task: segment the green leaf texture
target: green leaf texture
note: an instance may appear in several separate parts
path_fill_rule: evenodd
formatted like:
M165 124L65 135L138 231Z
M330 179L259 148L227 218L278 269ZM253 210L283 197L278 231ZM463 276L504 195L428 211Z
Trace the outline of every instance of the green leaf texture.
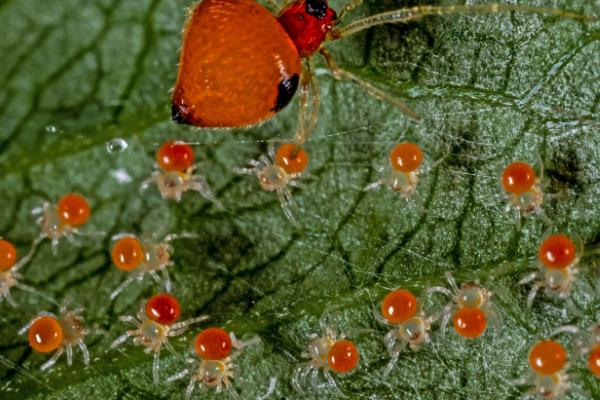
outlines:
M170 122L170 91L176 76L182 29L191 0L2 0L0 12L0 235L13 240L23 255L40 230L29 211L72 190L87 195L94 210L88 229L106 231L106 237L83 238L81 247L62 242L55 257L46 241L24 271L24 282L40 292L13 291L18 307L1 304L0 343L1 399L182 399L186 382L152 384L150 356L129 343L114 351L109 344L128 328L117 317L136 313L142 301L160 289L149 279L132 285L113 302L108 295L125 277L110 262L111 236L123 232L160 236L170 232L195 232L199 237L174 242L174 290L182 304L182 319L208 313L211 325L220 325L246 339L257 334L263 340L238 356L234 388L244 400L265 394L271 377L278 378L274 399L339 399L335 392L322 389L299 394L289 385L292 372L301 361L310 333L320 333L319 321L324 314L331 326L355 340L361 352L360 370L337 378L343 392L352 399L518 399L528 389L513 383L527 373L526 353L533 343L566 323L586 328L600 319L600 304L593 292L582 290L598 282L597 260L592 253L583 258L572 297L578 313L566 309L565 302L541 294L531 310L524 305L529 288L516 283L535 267L536 248L548 229L538 218L525 219L519 231L513 214L505 212L498 179L503 167L512 160L541 161L545 168L546 213L559 230L579 236L589 251L600 242L600 24L514 13L431 17L415 23L375 28L328 46L339 64L405 101L424 118L418 122L407 119L398 109L371 97L353 83L336 82L319 59L317 71L322 91L322 107L317 130L306 146L310 156L310 176L294 194L302 227L295 228L284 218L275 195L261 191L255 178L231 171L266 151L268 138L291 138L296 124L296 103L262 126L237 130L199 130ZM421 294L428 286L445 284L443 274L450 270L459 282L477 279L491 290L504 319L501 332L488 331L480 340L465 342L450 329L444 337L434 323L431 344L416 352L405 352L388 378L381 376L388 359L382 340L388 329L375 320L373 312L388 289L401 286ZM64 300L83 308L86 324L97 331L86 339L93 363L85 369L78 351L71 369L63 358L51 372L38 371L46 356L33 353L18 330L40 311L55 311ZM197 194L187 193L180 203L163 201L154 187L140 195L139 185L152 171L156 147L167 138L194 142L206 177L226 209L218 209ZM417 141L426 151L426 164L440 163L420 179L417 195L407 202L388 190L366 192L361 189L380 177L374 166L387 164L390 147L402 140ZM600 397L600 382L586 371L584 358L572 356L572 399ZM162 352L161 374L163 378L182 370L196 327L172 342L182 357ZM598 0L523 0L522 4L553 6L600 16ZM432 1L369 1L348 18ZM226 394L196 390L194 399L229 398ZM117 138L128 143L124 151L106 150Z

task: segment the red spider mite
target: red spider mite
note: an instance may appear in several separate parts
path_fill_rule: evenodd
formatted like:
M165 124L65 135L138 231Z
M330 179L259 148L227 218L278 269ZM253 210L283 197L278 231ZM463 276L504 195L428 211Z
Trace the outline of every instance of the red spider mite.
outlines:
M241 127L257 124L272 117L290 102L297 89L301 87L301 102L296 140L302 144L315 126L320 102L317 83L313 73L312 56L317 53L324 57L335 78L351 81L360 85L370 94L393 103L410 116L419 117L402 102L393 98L355 75L338 67L325 47L325 43L343 38L377 25L392 23L409 23L427 16L466 13L492 13L516 11L585 20L597 19L557 9L492 3L488 4L435 6L425 5L398 9L355 20L343 26L339 26L347 13L360 6L363 0L349 0L338 15L329 5L327 0L296 0L286 5L275 15L254 0L203 0L194 7L185 26L177 80L174 89L172 105L173 121L200 127ZM309 115L308 104L313 104ZM270 1L276 5L279 1Z

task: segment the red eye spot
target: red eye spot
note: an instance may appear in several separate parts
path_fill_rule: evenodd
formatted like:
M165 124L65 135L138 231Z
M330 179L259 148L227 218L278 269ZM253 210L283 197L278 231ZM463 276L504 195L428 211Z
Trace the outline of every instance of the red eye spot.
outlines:
M529 364L534 371L540 374L547 375L555 373L561 370L566 363L567 358L565 348L557 342L550 340L544 340L535 344L530 351L528 357Z
M417 299L410 291L402 289L398 289L387 294L383 300L381 307L382 314L387 321L394 324L399 324L411 318L416 314L417 308Z
M413 143L402 143L395 146L390 153L390 159L392 167L397 171L407 173L416 171L420 165L423 159L423 153L419 146Z
M474 339L480 337L485 331L487 324L487 320L485 314L481 309L477 308L464 307L458 310L453 317L453 324L456 332L463 337L469 339Z
M179 319L180 313L180 305L177 299L170 294L162 293L163 294L158 294L152 297L146 302L145 311L149 319L164 325L171 325Z
M213 328L208 328L200 332L195 339L194 348L199 357L206 360L222 360L230 355L232 344L230 336L228 335L226 331L220 328L212 327Z
M0 271L4 271L8 270L13 267L16 262L17 256L16 249L12 243L8 241L0 239Z
M288 174L299 173L305 170L308 163L308 156L305 150L301 147L294 144L289 143L285 144L282 144L277 150L275 157L276 164L285 170Z
M28 330L28 342L32 349L38 352L45 353L51 352L57 349L61 345L64 336L62 327L58 321L54 318L49 316L45 316L36 319Z
M168 141L161 146L157 152L156 158L159 165L162 168L166 171L172 171L185 172L194 162L195 156L193 148L187 144L174 141Z
M57 211L62 223L66 225L77 226L85 224L88 220L91 212L89 204L86 199L86 198L79 194L73 193L69 193L60 198L57 204Z
M534 169L530 164L523 162L513 162L506 167L502 176L502 184L506 192L511 194L520 195L530 190L535 183L537 178Z
M113 262L118 269L126 271L130 271L138 267L142 263L145 254L142 245L138 239L132 236L127 236L118 240L113 247L111 254Z
M588 358L588 366L590 370L595 376L600 378L600 346L597 346L589 353Z
M548 268L561 269L565 268L572 264L576 256L576 250L574 242L567 236L562 234L550 236L542 242L539 248L538 257L541 263Z
M357 366L359 358L359 353L354 343L348 340L339 340L330 349L327 356L328 358L328 364L331 369L339 373L346 373L352 371Z

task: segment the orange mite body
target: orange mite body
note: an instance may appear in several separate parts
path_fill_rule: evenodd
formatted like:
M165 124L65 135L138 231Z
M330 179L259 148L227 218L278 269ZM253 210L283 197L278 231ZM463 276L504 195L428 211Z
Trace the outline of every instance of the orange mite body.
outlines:
M563 346L556 342L551 340L544 340L535 344L529 352L528 359L530 366L537 374L547 375L557 373L565 366L567 359L566 351Z
M281 24L271 12L253 0L204 0L195 7L185 29L178 76L174 91L172 111L173 119L177 122L203 127L240 127L256 124L269 118L289 103L298 87L301 70L301 60L296 46Z

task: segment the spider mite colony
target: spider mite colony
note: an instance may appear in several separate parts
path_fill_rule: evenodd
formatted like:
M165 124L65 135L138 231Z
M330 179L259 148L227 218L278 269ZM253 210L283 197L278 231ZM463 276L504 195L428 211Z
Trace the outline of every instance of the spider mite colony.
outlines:
M362 4L361 0L351 1L337 12L324 0L300 0L289 2L274 13L252 0L204 0L193 7L184 31L179 70L173 94L172 115L174 122L206 128L251 126L275 116L299 91L299 112L296 132L288 141L235 170L256 177L262 190L276 193L286 218L294 225L299 225L292 195L309 166L309 155L304 145L316 127L320 101L313 56L321 55L334 78L356 83L369 94L398 106L409 118L419 119L419 115L405 104L337 65L325 45L382 23L408 23L428 16L472 13L525 12L586 21L594 18L557 9L501 4L418 6L386 12L345 23L350 13ZM171 233L159 241L131 233L115 235L110 253L113 265L123 274L123 283L111 290L110 299L115 299L125 287L147 278L155 281L157 294L144 301L135 315L119 317L131 327L112 342L111 349L129 343L153 356L151 372L154 382L171 384L185 377L188 381L185 397L190 398L196 389L226 391L236 398L235 381L246 372L235 361L245 348L259 342L258 336L242 342L221 327L204 327L189 345L193 351L180 373L161 379L160 350L177 354L172 339L208 320L209 316L194 316L178 301L170 276L173 240L195 237L193 233ZM404 352L417 351L451 334L469 341L477 340L491 330L493 335L502 329L502 313L495 303L494 288L486 288L478 281L458 281L448 272L444 285L424 289L420 296L401 286L382 297L374 317L389 330L381 338L389 360L380 373L389 375ZM529 394L558 399L574 387L570 366L584 359L591 374L600 378L600 324L583 329L573 326L559 327L550 337L533 344L526 360L532 373L521 383L531 388ZM0 239L0 299L16 307L13 290L36 290L21 283L20 270L30 262L40 243L49 238L54 254L62 238L74 246L91 234L85 229L93 209L82 194L68 193L54 204L46 203L33 212L39 215L40 232L28 253L21 257L9 239ZM327 390L341 391L337 381L357 370L361 362L360 350L354 341L322 322L319 333L306 338L305 352L296 355L303 359L289 378L289 384L299 392ZM577 272L585 250L577 238L551 229L538 245L538 255L531 272L518 282L530 291L524 302L530 308L537 296L556 297L572 308L570 293L578 288ZM84 365L91 363L85 341L91 330L85 327L84 310L62 307L57 315L42 311L21 329L33 351L46 359L40 369L50 369L65 354L67 365L73 364L74 347L80 351ZM165 201L179 201L197 192L217 207L222 207L196 164L193 146L174 139L161 145L156 154L156 168L141 185L142 190L157 190ZM514 210L518 224L521 218L538 218L553 228L553 224L544 213L544 181L542 165L513 160L498 177L499 190L503 193L507 210ZM389 165L381 169L382 176L364 190L387 188L407 200L419 191L419 178L435 166L417 143L390 143ZM560 342L560 335L570 335L573 348L570 352ZM436 300L447 302L445 306L434 306Z

